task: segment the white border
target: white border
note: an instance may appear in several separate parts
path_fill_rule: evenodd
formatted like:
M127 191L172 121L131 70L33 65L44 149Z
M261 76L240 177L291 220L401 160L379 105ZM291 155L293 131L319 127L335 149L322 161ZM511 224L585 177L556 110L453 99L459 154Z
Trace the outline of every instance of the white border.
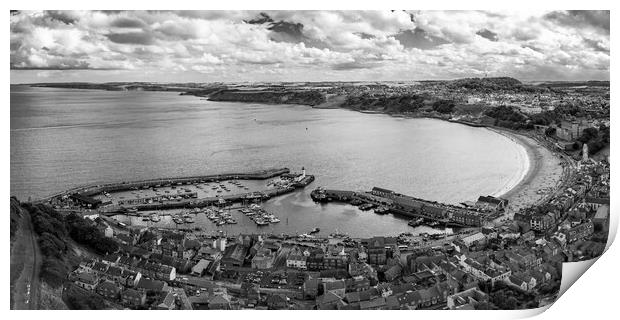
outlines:
M617 33L614 21L618 15L615 11L617 2L592 0L586 2L570 0L562 1L538 1L524 0L503 4L498 1L435 1L419 2L390 0L357 2L348 4L331 0L318 0L302 3L281 0L259 1L243 1L231 0L223 2L191 1L186 0L137 2L110 0L103 2L69 1L62 0L53 2L37 0L14 2L7 9L121 9L243 9L247 10L286 9L394 9L466 9L470 10L481 9L519 10L538 9L611 9L612 39ZM576 319L603 315L607 318L614 318L618 311L617 289L620 283L617 266L620 266L620 250L617 245L611 247L591 268L588 263L572 264L563 271L564 275L579 278L580 273L590 268L556 303L540 316L543 319ZM467 319L496 319L529 317L538 314L543 310L531 310L527 311L471 312L394 311L362 312L347 313L340 311L331 312L301 311L293 313L287 312L259 312L255 311L225 312L216 311L184 313L181 316L235 319L245 317L254 317L314 319L318 317L341 317L372 318L388 316L393 317L408 317L442 319L452 319L456 317ZM9 311L8 286L9 263L2 264L5 284L3 294L7 319L21 317L82 318L105 319L111 317L130 317L143 316L143 313L118 311L111 313L100 311L78 312L47 312L39 311L31 312ZM4 208L8 208L10 189L10 163L9 152L5 152L2 159L4 164L2 193L6 195L0 198ZM9 92L5 92L3 126L8 133L10 118L9 114L10 98ZM618 199L612 199L611 209L613 238L617 229ZM2 44L5 66L9 65L9 45L8 32L4 31ZM149 312L148 318L165 319L171 315L163 312ZM10 134L5 134L2 140L3 150L10 150ZM612 127L612 141L618 141L618 128ZM620 181L617 171L612 169L612 181ZM617 52L617 40L613 38L611 52ZM4 74L4 84L10 84L10 72ZM618 111L612 107L612 119L619 119ZM7 20L4 25L8 25L9 15L6 9L2 18ZM611 76L612 84L618 80L612 69ZM614 102L617 95L612 86L611 95ZM8 244L3 249L3 257L8 255ZM615 194L615 184L612 183L612 194ZM567 288L563 282L563 289ZM5 229L9 227L7 222Z

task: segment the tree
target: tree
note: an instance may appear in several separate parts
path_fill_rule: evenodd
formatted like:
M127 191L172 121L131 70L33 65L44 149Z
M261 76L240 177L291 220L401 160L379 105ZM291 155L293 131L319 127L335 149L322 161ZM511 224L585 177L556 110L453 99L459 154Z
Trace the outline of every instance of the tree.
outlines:
M582 135L578 140L583 143L587 143L594 139L598 138L598 130L595 128L587 128L583 130Z
M444 114L450 114L453 110L455 106L454 102L450 100L439 100L435 102L434 102L432 106L433 110Z

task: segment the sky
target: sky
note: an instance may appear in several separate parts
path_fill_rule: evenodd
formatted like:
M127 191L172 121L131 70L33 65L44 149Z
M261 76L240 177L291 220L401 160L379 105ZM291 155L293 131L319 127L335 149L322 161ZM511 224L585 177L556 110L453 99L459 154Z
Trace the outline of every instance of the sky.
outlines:
M82 81L88 82L135 81L158 82L258 82L297 81L405 81L505 76L527 81L550 80L610 80L610 11L437 11L393 10L389 11L12 11L10 19L10 55L11 83L56 82Z

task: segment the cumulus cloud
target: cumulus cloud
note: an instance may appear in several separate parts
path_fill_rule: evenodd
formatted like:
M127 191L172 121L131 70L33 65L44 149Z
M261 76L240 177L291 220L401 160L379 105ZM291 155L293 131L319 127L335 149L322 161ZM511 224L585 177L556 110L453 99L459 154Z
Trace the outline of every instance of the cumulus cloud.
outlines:
M10 65L13 75L27 74L36 78L58 69L69 77L108 79L113 76L146 81L168 80L176 76L177 81L264 80L311 80L400 79L432 79L492 75L513 76L525 79L572 79L580 77L609 79L609 11L496 12L476 11L395 11L12 11L10 19Z

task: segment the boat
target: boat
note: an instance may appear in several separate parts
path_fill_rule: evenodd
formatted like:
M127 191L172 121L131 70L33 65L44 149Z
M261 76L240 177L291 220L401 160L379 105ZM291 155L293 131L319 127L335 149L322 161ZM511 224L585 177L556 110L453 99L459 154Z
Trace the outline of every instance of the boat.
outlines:
M344 233L340 233L336 231L336 232L329 235L330 238L342 239L343 238L349 238L349 235L348 235Z
M413 219L408 222L408 225L414 227L420 226L424 221L424 219L423 218L419 218L417 219Z
M227 223L223 220L219 220L216 224L218 226L220 226L225 224Z
M175 216L171 219L177 224L182 224L184 223L184 219L182 217L178 216Z
M430 227L435 227L440 225L440 222L438 221L432 221L426 224Z
M187 223L192 223L194 222L193 218L192 218L188 216L189 217L184 217L184 222Z
M375 214L376 213L379 214L383 214L388 213L389 209L388 207L384 206L380 206L374 209Z
M316 227L314 229L310 231L310 234L314 234L320 232L320 228Z
M257 225L261 226L268 225L269 223L265 221L262 217L258 217L254 220Z
M356 206L362 205L363 203L362 201L358 199L355 199L351 201L350 204Z
M281 220L276 217L273 217L269 219L270 223L279 223Z
M161 220L159 216L157 214L153 214L150 216L150 220L154 222L159 222Z
M237 221L236 220L232 218L228 218L227 220L226 218L226 223L231 224L237 224Z

